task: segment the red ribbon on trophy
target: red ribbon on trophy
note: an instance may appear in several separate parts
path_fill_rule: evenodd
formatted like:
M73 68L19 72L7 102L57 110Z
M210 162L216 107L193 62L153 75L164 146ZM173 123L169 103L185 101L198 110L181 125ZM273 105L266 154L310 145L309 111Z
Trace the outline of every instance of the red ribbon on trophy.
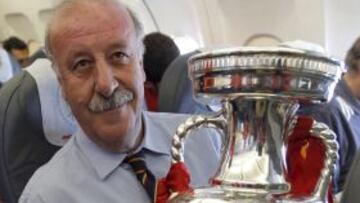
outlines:
M289 136L288 144L287 159L288 169L287 180L291 185L291 189L289 193L292 197L298 197L307 196L313 192L315 188L320 175L321 171L323 167L323 163L325 156L325 149L323 144L321 140L311 135L310 130L312 128L313 120L311 117L299 116L297 122L297 123L291 136ZM333 202L331 184L328 193L328 202L331 203Z
M190 186L190 176L188 171L184 163L183 162L179 162L171 165L168 175L164 178L160 179L157 183L156 199L155 203L166 203L172 193L190 193L192 192L192 188Z

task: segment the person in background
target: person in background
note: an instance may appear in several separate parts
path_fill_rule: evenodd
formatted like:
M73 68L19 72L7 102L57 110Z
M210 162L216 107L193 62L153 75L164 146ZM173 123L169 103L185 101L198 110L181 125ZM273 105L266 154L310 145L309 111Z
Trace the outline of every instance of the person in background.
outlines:
M29 50L27 44L22 40L17 37L13 36L3 42L3 46L6 51L14 56L19 63L23 68L29 65Z
M339 157L336 170L334 176L334 192L337 193L342 191L345 180L355 155L360 145L360 67L360 38L358 38L347 52L345 62L348 69L347 71L337 85L335 89L333 97L329 103L315 105L308 107L302 107L300 110L300 114L310 115L314 117L317 121L322 122L329 126L337 135L337 139L340 147L339 150Z
M145 91L144 90L146 103L149 111L157 111L158 100L158 96L159 84L162 78L165 71L170 64L174 59L180 55L180 50L172 39L168 36L164 34L158 32L154 32L149 34L144 37L143 42L145 47L144 58L144 68L146 76L146 80L144 85Z
M156 181L168 175L172 159L171 154L172 138L178 125L189 117L185 115L148 112L143 110L145 73L143 67L143 32L142 25L133 13L118 0L68 0L57 6L47 28L45 47L49 58L59 81L64 98L69 105L79 125L78 130L68 142L53 157L49 162L37 170L27 184L20 198L19 203L83 203L89 203L154 202L157 197L158 185L164 185ZM209 178L216 172L221 148L221 139L208 129L195 131L195 135L186 140L185 162L191 174L191 185L195 187L209 185ZM165 187L166 191L172 188Z

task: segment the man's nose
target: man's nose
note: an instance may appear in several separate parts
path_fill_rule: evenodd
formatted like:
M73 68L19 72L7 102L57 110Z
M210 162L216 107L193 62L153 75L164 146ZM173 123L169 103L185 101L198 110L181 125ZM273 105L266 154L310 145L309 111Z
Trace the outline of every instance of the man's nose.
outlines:
M105 97L108 97L112 95L112 94L119 85L118 81L115 78L113 72L112 67L105 62L98 62L97 65L95 79L95 90L100 94Z

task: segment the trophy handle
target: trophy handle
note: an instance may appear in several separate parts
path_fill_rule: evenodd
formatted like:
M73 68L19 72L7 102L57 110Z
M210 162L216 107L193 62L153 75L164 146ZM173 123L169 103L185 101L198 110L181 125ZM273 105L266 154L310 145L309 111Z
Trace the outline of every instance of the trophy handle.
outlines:
M331 181L332 174L335 169L335 163L338 157L338 144L336 140L336 134L325 124L314 120L312 127L310 131L311 135L315 137L320 139L323 143L325 148L325 157L323 165L323 169L321 171L319 179L313 192L313 196L314 200L320 200L323 202L327 202L328 187Z
M187 135L193 130L205 127L206 128L214 128L223 131L224 135L226 135L228 115L228 113L231 109L231 105L227 102L223 102L224 108L214 115L207 116L201 115L194 116L189 118L183 123L179 125L173 138L172 143L171 151L172 159L172 163L175 164L179 162L184 162L184 140ZM226 136L222 136L222 143L226 143Z

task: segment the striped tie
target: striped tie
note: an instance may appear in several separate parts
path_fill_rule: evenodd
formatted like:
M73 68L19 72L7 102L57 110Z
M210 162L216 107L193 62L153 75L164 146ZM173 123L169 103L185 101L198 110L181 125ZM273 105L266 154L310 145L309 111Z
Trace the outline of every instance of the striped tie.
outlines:
M129 156L124 160L124 162L129 164L135 173L137 178L143 186L153 203L154 201L155 203L155 197L156 179L154 175L148 169L145 162L143 152L141 151L137 153Z

